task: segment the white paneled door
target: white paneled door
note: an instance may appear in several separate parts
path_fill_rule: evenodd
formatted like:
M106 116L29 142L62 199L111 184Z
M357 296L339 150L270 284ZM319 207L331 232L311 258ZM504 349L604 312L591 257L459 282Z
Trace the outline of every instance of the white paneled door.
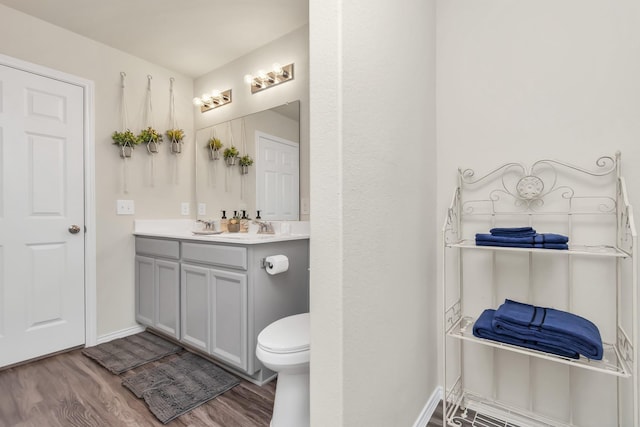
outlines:
M271 219L278 220L292 220L297 221L299 217L299 144L277 137L260 132L256 132L257 161L256 174L256 208L261 211L261 218L267 220Z
M0 367L9 365L84 344L85 340L84 255L83 87L0 65L0 354Z

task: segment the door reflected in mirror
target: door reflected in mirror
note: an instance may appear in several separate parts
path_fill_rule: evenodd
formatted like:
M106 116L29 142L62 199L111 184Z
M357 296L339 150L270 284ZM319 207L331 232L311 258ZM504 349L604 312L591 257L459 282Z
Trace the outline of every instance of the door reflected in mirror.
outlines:
M260 211L260 218L267 220L299 220L299 210L300 175L309 171L300 171L300 101L295 101L263 111L204 128L200 129L196 132L195 168L196 172L196 197L198 208L198 219L211 219L220 218L224 210L228 219L236 212L241 215L244 210L248 217L254 219ZM232 147L237 149L238 157L233 165L225 159L225 152L228 156ZM248 156L243 160L254 160L251 165L243 167L241 161L243 156ZM222 146L214 150L215 143L217 139ZM202 214L202 207L207 213Z

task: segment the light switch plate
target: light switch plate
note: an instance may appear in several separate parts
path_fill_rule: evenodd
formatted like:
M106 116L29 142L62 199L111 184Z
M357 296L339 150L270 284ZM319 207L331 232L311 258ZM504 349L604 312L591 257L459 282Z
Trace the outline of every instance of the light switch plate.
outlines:
M206 203L198 203L198 215L206 215Z
M132 200L119 200L121 199L117 200L117 215L133 215L135 212L134 205L134 201Z
M190 206L189 202L182 202L181 205L181 215L186 216L190 214Z

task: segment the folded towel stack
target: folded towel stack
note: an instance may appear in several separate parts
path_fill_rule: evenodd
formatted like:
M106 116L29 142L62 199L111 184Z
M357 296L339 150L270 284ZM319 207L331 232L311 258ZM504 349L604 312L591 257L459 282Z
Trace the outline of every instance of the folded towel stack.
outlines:
M494 228L490 230L490 234L476 234L475 240L477 246L490 246L551 249L568 250L568 237L563 235L550 233L538 234L532 227L518 227L516 228Z
M486 309L474 324L473 333L476 337L483 338L576 359L581 355L593 360L601 360L603 356L602 340L598 328L590 321L574 314L554 309L535 306L514 301L508 299L496 310Z

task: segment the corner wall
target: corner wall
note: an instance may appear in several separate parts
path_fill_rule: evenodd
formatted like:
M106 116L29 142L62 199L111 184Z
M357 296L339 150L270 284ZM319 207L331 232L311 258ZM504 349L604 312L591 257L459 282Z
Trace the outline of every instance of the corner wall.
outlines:
M97 272L97 337L137 325L134 318L134 257L133 220L137 218L151 219L180 218L180 202L193 200L193 107L191 102L194 80L78 35L4 6L0 5L0 53L81 77L95 82L95 144ZM176 114L179 126L185 130L186 136L183 153L177 157L169 153L169 144L162 144L152 163L144 147L137 147L125 168L111 139L112 132L121 128L120 109L120 71L126 72L126 91L129 126L136 133L142 126L148 75L152 75L152 101L155 127L163 132L169 127L169 77L175 77ZM134 199L136 215L132 216L116 216L116 199ZM126 177L128 193L124 192L123 181ZM152 184L151 166L154 170Z
M311 0L310 5L310 39L311 181L312 209L311 234L311 402L312 426L413 426L437 384L436 275L436 211L435 70L435 2L419 0L371 2L348 2Z
M626 179L631 202L640 205L640 144L640 9L640 5L634 0L603 2L595 0L538 1L478 0L442 0L437 2L437 78L438 200L437 207L438 225L442 224L455 187L457 168L471 168L481 175L506 162L522 162L527 165L538 159L550 158L585 167L595 166L595 160L602 155L612 155L619 149L622 153L622 172ZM601 419L616 411L615 407L600 401L594 403L574 396L576 417L573 421L580 425L598 426L610 424L611 419ZM443 273L439 267L439 281Z

